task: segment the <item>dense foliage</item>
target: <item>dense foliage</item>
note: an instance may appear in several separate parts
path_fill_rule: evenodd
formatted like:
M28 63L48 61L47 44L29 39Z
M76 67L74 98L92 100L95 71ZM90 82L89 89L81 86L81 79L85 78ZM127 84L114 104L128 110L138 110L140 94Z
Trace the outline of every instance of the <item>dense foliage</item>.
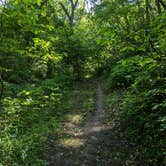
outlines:
M122 102L120 110L121 112L121 117L122 127L128 140L134 143L137 149L133 155L138 160L144 165L161 165L164 163L165 149L165 122L166 96L165 77L166 79L165 70L166 72L165 64L166 60L165 55L165 28L166 23L165 7L160 1L152 2L154 1L135 1L132 3L127 4L127 2L118 1L104 1L96 10L97 17L99 18L99 23L104 22L100 33L105 36L101 40L101 44L105 43L105 50L100 53L103 54L108 54L107 59L108 63L105 63L105 67L107 79L107 85L108 89L127 89L127 92Z
M61 124L60 120L62 119L68 104L64 99L67 90L76 85L76 82L91 78L103 79L107 91L120 90L125 90L125 94L121 103L118 107L121 124L124 135L136 148L133 157L143 165L163 165L166 161L166 134L166 99L166 24L166 0L103 0L99 1L89 0L21 0L2 0L0 3L0 75L0 165L46 165L44 153L46 146L47 139L50 133L56 134Z

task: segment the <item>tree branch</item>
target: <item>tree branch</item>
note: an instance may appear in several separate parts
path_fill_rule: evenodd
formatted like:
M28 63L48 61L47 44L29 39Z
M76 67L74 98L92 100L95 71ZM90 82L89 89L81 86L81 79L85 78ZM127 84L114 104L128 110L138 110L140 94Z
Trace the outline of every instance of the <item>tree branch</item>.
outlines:
M74 5L74 9L75 9L78 3L78 0L76 0Z
M67 10L67 9L62 2L59 2L60 5L68 18L70 26L71 27L72 27L74 22L75 12L78 2L78 0L75 1L75 2L72 0L68 0L70 1L70 5L71 5L70 11Z
M59 2L59 4L60 4L62 8L69 20L70 20L70 15L68 11L62 2Z

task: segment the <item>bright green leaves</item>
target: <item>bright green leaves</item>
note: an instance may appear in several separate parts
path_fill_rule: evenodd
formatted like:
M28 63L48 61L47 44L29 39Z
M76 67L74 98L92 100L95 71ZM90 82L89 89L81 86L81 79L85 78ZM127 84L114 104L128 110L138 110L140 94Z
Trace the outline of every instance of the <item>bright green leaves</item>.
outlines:
M39 7L41 4L42 0L36 0L36 2L38 5ZM33 2L34 2L34 1L33 0Z
M55 115L62 111L57 108L61 105L62 95L57 84L55 80L47 80L38 85L31 85L17 86L13 84L8 84L7 89L8 90L12 89L17 95L13 97L6 97L1 101L0 120L1 120L0 131L1 138L0 139L0 159L1 157L0 164L7 165L7 164L18 165L26 164L31 165L33 164L38 165L45 165L44 158L40 158L42 153L46 153L43 151L47 151L46 146L47 142L47 138L50 132L57 132L59 125L59 117Z
M41 4L42 0L15 0L14 3L14 5L18 5L22 3L23 4L29 5L33 5L37 4L39 7Z
M136 1L132 4L128 4L127 1L104 1L96 8L94 17L98 28L96 42L100 50L98 54L100 66L99 70L102 76L105 76L105 71L107 75L107 88L110 90L126 88L127 89L127 93L121 105L121 120L124 131L125 130L127 139L135 143L137 149L135 155L134 153L135 158L139 158L143 159L146 165L163 165L165 150L165 141L166 137L164 132L165 130L165 111L166 107L165 102L166 95L165 90L166 89L165 82L166 75L164 71L166 70L165 65L166 32L165 28L166 22L165 18L166 14L162 7L162 13L158 14L155 1L145 1L150 6L145 6L144 1ZM101 63L102 55L108 55L104 57L104 63Z
M45 41L42 39L36 38L32 39L34 40L34 47L38 47L40 49L45 52L48 52L51 46L51 42L47 41Z
M137 46L130 44L128 44L122 48L121 51L122 52L131 51L135 51L137 49L135 47Z

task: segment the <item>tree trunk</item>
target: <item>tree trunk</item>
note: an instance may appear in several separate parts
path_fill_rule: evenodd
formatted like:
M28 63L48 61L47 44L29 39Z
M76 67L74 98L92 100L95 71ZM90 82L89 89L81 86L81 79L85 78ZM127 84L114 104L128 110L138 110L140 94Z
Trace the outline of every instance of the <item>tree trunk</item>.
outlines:
M75 11L78 4L78 0L76 0L74 3L73 0L69 0L70 2L70 7L71 7L69 11L67 8L68 7L64 7L66 6L61 2L59 2L59 3L62 8L62 9L66 15L68 19L70 27L72 28L74 24Z

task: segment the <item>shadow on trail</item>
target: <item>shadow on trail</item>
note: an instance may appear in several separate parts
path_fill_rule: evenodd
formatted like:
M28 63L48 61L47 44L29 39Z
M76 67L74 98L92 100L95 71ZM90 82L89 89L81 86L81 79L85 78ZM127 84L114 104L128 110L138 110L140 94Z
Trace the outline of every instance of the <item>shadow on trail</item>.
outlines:
M120 134L119 129L119 123L112 120L112 124L105 124L104 122L105 114L103 102L104 98L104 94L101 83L97 80L95 84L96 90L95 88L96 93L95 102L95 109L94 113L85 118L83 125L78 123L78 119L83 119L81 114L78 111L74 114L71 113L69 119L64 121L64 125L63 125L61 134L56 138L49 138L49 142L48 151L49 155L48 166L126 166L133 166L137 165L128 159L130 158L129 154L132 154L132 150L133 150L123 138ZM79 105L80 108L80 102Z
M50 146L52 150L51 155L51 160L49 164L47 165L52 166L123 166L127 157L126 155L131 148L129 150L129 145L124 141L117 134L117 130L118 130L116 126L111 126L113 127L109 127L99 131L94 131L87 134L86 137L83 135L67 135L64 139L68 140L69 141L60 142L61 138L58 139L57 143L53 142L51 143L50 141Z

